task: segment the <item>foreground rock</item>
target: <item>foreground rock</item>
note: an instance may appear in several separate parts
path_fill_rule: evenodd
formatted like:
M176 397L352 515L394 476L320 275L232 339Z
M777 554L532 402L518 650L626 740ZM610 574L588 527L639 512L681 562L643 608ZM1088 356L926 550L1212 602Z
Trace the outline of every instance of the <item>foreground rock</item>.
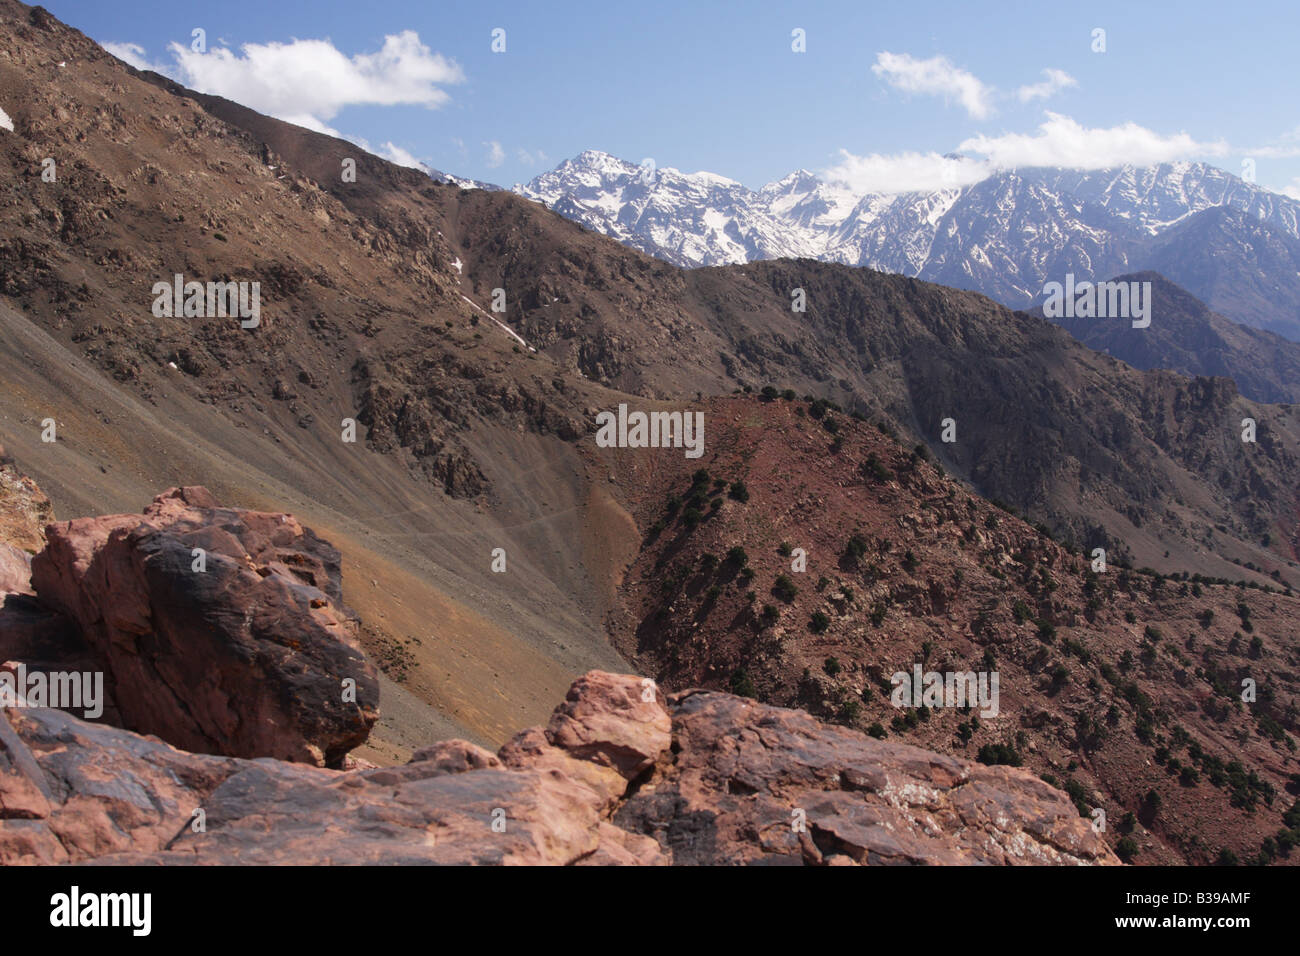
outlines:
M14 552L30 554L40 550L44 543L42 528L54 518L52 505L33 479L18 473L13 466L2 445L0 445L0 542L7 543ZM0 584L0 589L9 589Z
M594 672L577 681L547 727L524 731L495 754L459 740L424 748L402 767L338 771L282 762L183 753L159 741L48 710L7 710L0 721L0 863L280 864L369 863L641 865L707 863L1115 863L1115 858L1061 792L1018 770L989 768L827 726L805 715L717 693L689 692L666 700L639 678Z
M359 649L356 618L342 603L338 552L288 515L221 507L204 488L174 488L156 498L143 515L115 515L60 522L45 527L46 548L32 560L32 585L41 604L69 618L104 667L125 728L156 735L185 750L242 757L271 757L326 766L339 765L347 752L364 741L377 717L378 685L374 669Z

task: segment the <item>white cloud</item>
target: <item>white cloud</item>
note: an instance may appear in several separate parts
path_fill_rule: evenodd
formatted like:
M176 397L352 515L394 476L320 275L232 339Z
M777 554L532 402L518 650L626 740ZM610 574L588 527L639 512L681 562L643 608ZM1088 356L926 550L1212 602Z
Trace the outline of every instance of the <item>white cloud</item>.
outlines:
M489 141L482 144L488 148L486 162L489 168L496 168L502 165L505 159L505 152L500 142L496 141Z
M160 73L159 67L148 62L145 56L146 50L138 44L129 42L123 43L107 42L100 44L107 52L131 66L140 70L152 70Z
M347 138L336 129L322 122L311 114L281 114L274 117L286 122L303 127L310 130L327 135L342 138Z
M365 151L395 164L406 167L420 169L426 172L431 170L430 166L416 158L412 153L390 141L386 141L378 147L374 146L365 138L360 136L335 133L330 131L332 135L336 135L353 143Z
M1300 177L1292 180L1290 184L1277 190L1280 194L1295 200L1300 201Z
M843 184L858 194L924 191L972 184L1003 168L1053 166L1075 169L1102 169L1130 164L1139 166L1229 152L1226 143L1201 143L1184 133L1165 136L1130 122L1110 128L1086 128L1070 118L1049 112L1035 134L980 135L966 139L957 149L966 156L956 157L930 153L872 154L860 157L841 149L839 162L822 173L827 181Z
M428 171L429 166L414 157L412 153L390 141L386 141L375 153L382 158L401 166L420 169Z
M1061 70L1048 68L1041 72L1047 78L1042 82L1035 84L1021 86L1017 91L1017 96L1021 102L1028 102L1038 99L1047 99L1063 89L1078 86L1077 82L1073 77Z
M1252 149L1242 150L1244 154L1254 158L1263 158L1272 159L1300 157L1300 146L1265 146Z
M972 74L955 66L943 55L920 61L909 55L880 52L871 70L891 86L904 92L942 96L958 101L971 117L984 119L992 113L991 101L993 90Z
M517 157L522 164L531 166L548 162L549 158L545 152L539 149L534 151L522 148L517 150Z
M148 64L143 47L133 43L102 44L111 54L140 69L155 69L200 92L219 95L266 114L318 131L338 135L326 122L350 105L419 105L437 109L450 99L443 87L462 82L465 77L458 63L430 50L413 30L386 36L379 52L346 56L329 40L292 40L286 43L244 44L237 53L221 47L200 54L176 42L167 47L174 63L166 67Z
M995 168L1051 166L1081 169L1101 169L1129 164L1144 166L1202 155L1221 155L1229 151L1224 142L1202 143L1183 133L1165 136L1131 122L1107 128L1086 128L1068 116L1048 112L1046 121L1039 125L1037 134L1012 133L995 136L977 135L962 142L957 149L981 155Z
M856 156L840 149L840 162L821 174L829 182L846 186L856 194L881 193L887 194L965 186L986 178L991 171L987 164L976 160L946 156L934 152L924 153L913 152Z

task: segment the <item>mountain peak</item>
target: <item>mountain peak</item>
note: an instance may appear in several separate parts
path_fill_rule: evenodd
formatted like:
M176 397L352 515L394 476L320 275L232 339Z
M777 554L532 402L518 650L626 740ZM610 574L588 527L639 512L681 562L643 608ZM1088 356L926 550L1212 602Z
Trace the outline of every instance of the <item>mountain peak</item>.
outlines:
M1300 202L1270 192L1206 163L1181 160L1146 167L1130 165L1098 170L1027 166L1001 170L974 184L906 193L865 195L800 167L755 191L719 174L659 167L650 186L640 165L589 149L514 191L545 203L584 225L679 266L713 266L765 259L807 257L894 272L982 292L1014 308L1027 308L1047 282L1073 272L1080 280L1157 267L1229 318L1300 338L1300 325L1286 309L1269 308L1267 297L1237 295L1209 269L1170 263L1168 248L1178 230L1209 210L1220 210L1219 220L1247 219L1265 232L1269 242L1233 246L1224 239L1214 245L1235 260L1267 256L1283 265L1265 270L1248 260L1232 270L1257 289L1259 275L1285 276L1283 300L1300 302ZM1191 227L1208 233L1215 228L1212 217ZM947 158L971 162L970 158L952 152Z

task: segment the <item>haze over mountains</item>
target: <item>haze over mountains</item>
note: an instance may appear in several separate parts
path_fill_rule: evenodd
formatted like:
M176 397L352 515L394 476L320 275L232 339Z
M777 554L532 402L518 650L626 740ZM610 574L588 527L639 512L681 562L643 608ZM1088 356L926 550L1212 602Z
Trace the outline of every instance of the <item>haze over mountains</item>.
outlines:
M1044 168L1005 170L972 185L893 195L858 195L802 169L756 191L713 173L683 173L671 167L651 169L590 149L514 190L582 224L679 266L723 265L775 258L811 258L878 269L981 292L1016 309L1038 301L1044 283L1073 272L1079 279L1098 279L1149 269L1162 274L1232 320L1300 340L1300 202L1269 192L1208 164L1186 162L1092 171Z
M1081 342L1142 369L1169 369L1196 376L1222 376L1233 379L1244 396L1263 402L1286 403L1300 402L1300 344L1268 331L1242 325L1211 311L1205 304L1158 273L1144 272L1113 277L1115 282L1150 283L1152 324L1144 328L1134 328L1128 318L1058 317L1051 319ZM1041 306L1033 312L1043 314Z

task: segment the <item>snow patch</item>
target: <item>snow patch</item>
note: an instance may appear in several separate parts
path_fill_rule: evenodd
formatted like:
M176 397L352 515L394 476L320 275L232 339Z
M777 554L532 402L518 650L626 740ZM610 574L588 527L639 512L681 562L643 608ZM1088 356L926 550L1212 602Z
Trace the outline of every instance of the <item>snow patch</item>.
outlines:
M12 132L14 131L14 123L7 113L0 107L0 128L2 128Z
M515 332L507 326L488 313L466 296L462 294L461 298L479 313L488 318L509 335L531 352L535 352L536 349L528 345L526 341Z

